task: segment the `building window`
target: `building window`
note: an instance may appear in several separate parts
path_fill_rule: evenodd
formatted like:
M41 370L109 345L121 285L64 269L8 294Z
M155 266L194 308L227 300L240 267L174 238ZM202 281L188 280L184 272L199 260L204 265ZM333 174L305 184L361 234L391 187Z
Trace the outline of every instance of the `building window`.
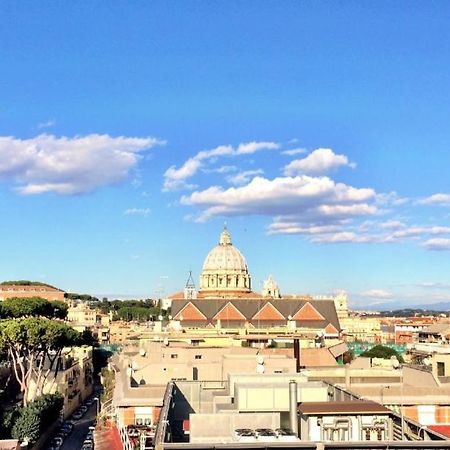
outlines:
M437 362L437 372L438 376L445 376L445 363L443 362Z
M200 360L198 359L202 359L202 355L195 355L195 359Z

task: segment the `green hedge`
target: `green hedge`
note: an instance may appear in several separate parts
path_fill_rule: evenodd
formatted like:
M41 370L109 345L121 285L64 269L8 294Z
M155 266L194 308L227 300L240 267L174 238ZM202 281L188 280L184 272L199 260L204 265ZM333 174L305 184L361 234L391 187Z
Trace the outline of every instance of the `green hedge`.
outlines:
M63 397L59 394L45 394L30 403L27 407L18 407L2 414L0 426L0 438L6 439L11 438L22 440L28 440L31 444L37 441L48 429L51 426L59 419L63 403Z

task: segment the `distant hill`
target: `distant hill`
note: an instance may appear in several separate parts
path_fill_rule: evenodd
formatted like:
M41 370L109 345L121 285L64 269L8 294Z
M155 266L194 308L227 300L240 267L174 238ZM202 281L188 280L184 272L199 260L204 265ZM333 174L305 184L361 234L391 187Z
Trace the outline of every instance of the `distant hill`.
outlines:
M369 305L354 305L349 308L358 311L358 310L383 312L392 311L405 311L409 310L414 311L441 312L450 312L450 302L443 302L428 304L416 304L402 305L397 302L388 302Z

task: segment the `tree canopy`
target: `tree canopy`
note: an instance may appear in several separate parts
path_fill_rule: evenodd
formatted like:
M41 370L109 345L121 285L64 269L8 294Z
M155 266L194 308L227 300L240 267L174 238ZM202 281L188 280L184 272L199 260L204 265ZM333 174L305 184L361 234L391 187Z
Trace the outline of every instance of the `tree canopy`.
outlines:
M69 326L61 322L42 317L25 317L0 320L0 349L6 352L11 360L14 373L22 391L24 405L27 404L31 377L35 378L37 387L36 396L41 394L45 381L52 370L57 371L59 357L65 347L71 347L81 343L80 333Z
M37 387L33 399L42 394L43 387L48 376L53 371L56 377L58 369L58 362L64 348L82 344L81 334L58 319L66 316L68 307L62 302L50 301L37 297L31 298L11 298L2 302L1 316L5 318L0 320L0 352L4 352L11 361L14 375L22 392L24 405L28 403L30 380L34 379Z
M49 301L40 297L36 297L20 298L14 297L3 300L0 312L0 317L7 318L14 318L36 316L41 316L51 318L55 318L64 319L67 315L68 305L61 301Z
M404 362L403 357L396 350L391 348L387 346L380 345L376 345L369 350L367 350L359 356L375 358L389 359L393 356L397 357L398 361L402 364Z

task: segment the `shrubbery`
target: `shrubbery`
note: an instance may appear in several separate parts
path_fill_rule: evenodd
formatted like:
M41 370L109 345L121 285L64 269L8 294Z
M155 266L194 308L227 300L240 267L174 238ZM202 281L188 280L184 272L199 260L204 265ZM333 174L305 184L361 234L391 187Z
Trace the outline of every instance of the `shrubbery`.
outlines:
M359 356L375 358L389 359L393 356L397 357L397 358L400 363L404 363L403 357L395 350L389 347L381 345L377 345L368 350L364 352Z
M59 419L63 403L63 397L59 394L44 394L25 407L17 407L10 411L3 412L0 424L0 438L6 439L11 438L22 440L27 440L31 443L35 442Z

